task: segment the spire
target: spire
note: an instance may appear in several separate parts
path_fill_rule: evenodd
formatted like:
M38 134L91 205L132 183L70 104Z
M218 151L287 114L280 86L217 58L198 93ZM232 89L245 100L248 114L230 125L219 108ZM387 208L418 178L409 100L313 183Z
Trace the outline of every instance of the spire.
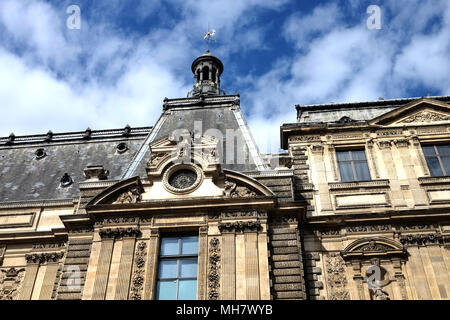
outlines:
M220 77L222 73L224 68L222 62L216 57L208 50L205 53L193 61L191 68L194 75L195 83L193 89L190 93L192 96L209 95L220 95L221 92L220 87Z

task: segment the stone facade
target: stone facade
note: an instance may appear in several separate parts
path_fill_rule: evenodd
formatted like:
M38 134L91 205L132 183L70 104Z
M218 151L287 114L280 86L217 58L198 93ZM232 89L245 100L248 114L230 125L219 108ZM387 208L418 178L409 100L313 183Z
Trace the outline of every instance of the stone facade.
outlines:
M385 299L398 300L421 299L449 299L450 256L448 239L450 222L448 215L450 180L445 176L433 176L430 172L422 147L449 143L450 129L448 118L450 107L448 97L440 97L340 105L298 106L298 123L282 126L282 143L294 160L294 169L298 178L297 193L304 196L308 203L309 209L302 222L303 246L307 264L305 274L310 299L346 300L351 299ZM342 181L337 152L347 150L364 150L371 179L364 181ZM370 266L378 266L381 270L381 288L376 290L369 288L367 280L371 274ZM375 114L371 119L367 114Z
M366 299L449 299L450 290L450 220L447 209L450 203L450 178L430 173L422 146L448 142L450 132L450 97L371 102L362 104L298 106L298 122L281 126L282 147L289 153L276 155L260 155L242 115L239 95L223 95L219 85L223 67L220 61L208 52L195 60L192 69L197 79L190 97L164 100L162 115L154 127L96 131L1 138L0 215L0 299L47 300L148 300L157 298L157 284L161 261L161 244L165 236L188 232L198 237L196 298L202 300L328 299L333 300ZM364 150L371 180L343 182L337 151L355 149ZM379 270L378 287L370 288L370 271ZM228 129L233 130L233 138L224 140L222 134ZM237 139L237 147L230 153L229 141ZM199 120L204 127L197 130Z

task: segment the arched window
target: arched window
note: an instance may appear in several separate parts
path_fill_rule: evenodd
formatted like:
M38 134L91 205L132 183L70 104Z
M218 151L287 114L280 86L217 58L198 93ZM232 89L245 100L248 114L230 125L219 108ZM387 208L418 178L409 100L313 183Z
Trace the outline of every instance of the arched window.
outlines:
M209 77L209 67L207 66L206 65L203 69L203 80L210 80Z
M214 67L212 70L212 79L210 79L214 82L218 82L217 81L216 75L217 71Z

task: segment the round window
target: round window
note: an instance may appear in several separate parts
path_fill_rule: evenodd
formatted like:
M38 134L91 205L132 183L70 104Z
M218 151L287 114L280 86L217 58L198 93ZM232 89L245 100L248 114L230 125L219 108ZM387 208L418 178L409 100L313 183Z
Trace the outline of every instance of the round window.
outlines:
M197 173L194 171L187 169L182 169L175 172L169 177L169 181L168 181L171 186L177 189L186 189L192 186L196 182L197 178Z
M203 175L201 169L195 165L189 164L182 164L173 166L166 171L163 176L163 184L166 189L171 192L177 194L185 194L194 191L201 183L203 179Z

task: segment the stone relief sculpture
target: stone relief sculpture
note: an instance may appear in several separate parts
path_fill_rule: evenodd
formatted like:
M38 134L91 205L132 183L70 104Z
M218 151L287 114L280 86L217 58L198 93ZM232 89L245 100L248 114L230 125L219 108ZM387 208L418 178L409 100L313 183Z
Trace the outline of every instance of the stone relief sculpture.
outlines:
M347 281L345 273L345 263L339 253L333 252L328 255L326 259L326 270L327 282L329 290L329 300L349 300L350 298L349 292L347 290Z
M219 244L219 238L213 238L210 240L209 257L208 283L209 292L208 296L210 300L218 300L220 296L219 289L220 291L220 262L221 258Z
M17 299L21 287L25 269L16 269L13 267L6 270L4 269L0 271L0 300L13 300Z
M129 204L136 203L141 201L141 194L139 189L135 187L126 192L123 193L117 197L117 199L111 204Z
M131 290L130 295L131 300L142 300L142 291L144 283L144 279L145 259L147 254L146 251L146 242L142 241L138 243L134 262L135 266L135 269L133 274Z
M235 183L230 181L226 181L225 183L225 187L224 194L226 197L236 198L241 197L254 197L258 195L253 191L247 188L248 187L239 186Z

